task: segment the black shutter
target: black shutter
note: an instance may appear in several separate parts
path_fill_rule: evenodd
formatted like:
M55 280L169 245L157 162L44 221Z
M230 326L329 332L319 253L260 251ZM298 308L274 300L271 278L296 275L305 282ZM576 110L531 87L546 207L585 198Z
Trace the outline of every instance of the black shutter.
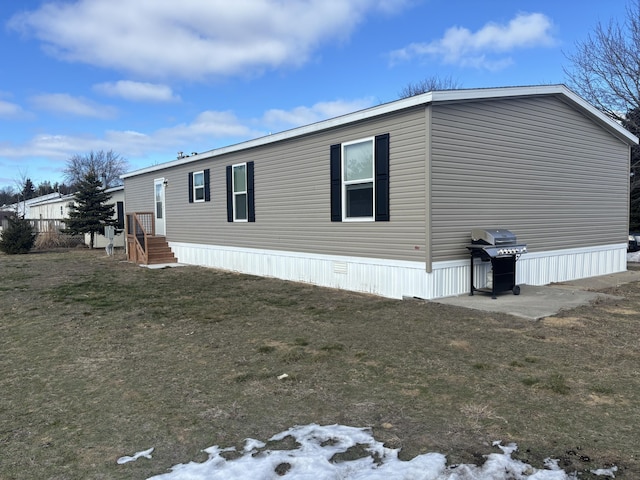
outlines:
M375 137L375 189L376 193L375 204L375 221L389 221L390 217L389 206L389 134L384 134Z
M125 219L124 210L124 202L120 201L118 201L116 205L117 207L117 221L116 228L120 230L124 230L124 217Z
M226 176L227 198L227 214L228 222L233 222L233 196L232 173L232 167L227 165L226 170Z
M335 144L330 147L330 194L331 198L330 202L331 206L331 222L342 222L342 189L341 166L341 144Z
M248 222L255 222L255 207L254 184L254 163L255 162L251 161L246 163L247 183L247 194L248 216Z
M189 172L188 177L188 193L189 203L193 203L194 202L193 193L193 172Z
M205 169L204 172L204 191L205 201L210 201L210 169Z

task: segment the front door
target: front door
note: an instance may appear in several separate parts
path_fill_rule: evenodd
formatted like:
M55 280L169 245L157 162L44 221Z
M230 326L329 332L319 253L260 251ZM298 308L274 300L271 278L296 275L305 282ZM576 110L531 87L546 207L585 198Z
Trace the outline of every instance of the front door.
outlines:
M165 210L165 178L154 179L154 189L155 207L154 211L155 219L155 235L164 236L166 235Z

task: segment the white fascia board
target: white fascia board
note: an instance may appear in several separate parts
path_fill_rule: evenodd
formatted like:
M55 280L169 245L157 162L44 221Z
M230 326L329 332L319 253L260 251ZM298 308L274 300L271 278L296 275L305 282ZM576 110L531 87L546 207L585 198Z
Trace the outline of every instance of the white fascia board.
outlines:
M53 204L65 202L69 200L74 199L74 194L68 194L66 195L61 195L58 197L52 198L47 200L43 200L39 202L29 205L35 207L36 207L44 205L48 205Z
M564 90L563 93L572 102L597 120L605 124L605 128L609 128L614 133L626 140L630 144L634 145L639 143L639 139L620 124L609 117L593 106L581 97L566 87L562 86Z
M319 122L236 144L181 158L175 160L123 174L119 177L123 179L186 164L200 160L257 147L321 131L421 105L440 103L548 95L556 95L564 98L612 133L630 144L637 144L639 139L563 85L550 85L449 90L429 92L376 106Z

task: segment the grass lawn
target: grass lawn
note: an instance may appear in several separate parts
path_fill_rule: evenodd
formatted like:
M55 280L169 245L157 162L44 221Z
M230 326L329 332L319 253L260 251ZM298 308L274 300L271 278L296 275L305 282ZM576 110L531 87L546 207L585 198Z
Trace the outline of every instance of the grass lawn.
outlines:
M264 440L290 427L312 423L372 427L375 438L401 450L404 459L426 452L446 453L449 463L479 463L483 455L494 451L491 441L516 442L520 450L515 456L539 468L546 457L557 458L567 471L582 471L618 465L617 478L640 478L640 282L606 291L625 298L572 310L538 322L419 301L399 301L196 267L149 270L124 262L121 252L109 259L102 251L75 249L13 256L0 255L0 479L140 479L165 472L174 464L207 459L201 450L212 445L240 446L247 437ZM153 458L117 466L116 458L155 446Z

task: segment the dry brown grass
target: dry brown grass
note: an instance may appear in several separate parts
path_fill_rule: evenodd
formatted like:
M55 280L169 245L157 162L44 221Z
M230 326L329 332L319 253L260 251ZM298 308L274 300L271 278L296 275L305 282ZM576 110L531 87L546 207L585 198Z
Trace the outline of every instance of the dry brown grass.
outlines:
M640 478L640 450L636 422L640 400L640 284L630 284L608 291L625 299L576 309L536 323L501 314L488 314L432 303L398 301L194 267L157 270L144 269L97 251L73 250L0 257L0 479L105 479L147 478L179 463L207 458L200 450L212 445L240 445L246 436L263 440L293 425L313 423L371 426L377 439L402 450L403 459L434 450L447 454L451 463L481 461L495 439L518 443L520 459L539 467L545 457L559 458L564 469L583 471L615 464L620 468L618 478ZM117 457L155 446L154 458L117 466Z
M35 250L48 250L73 247L83 245L83 239L80 237L63 234L55 230L47 230L37 234L34 246Z

